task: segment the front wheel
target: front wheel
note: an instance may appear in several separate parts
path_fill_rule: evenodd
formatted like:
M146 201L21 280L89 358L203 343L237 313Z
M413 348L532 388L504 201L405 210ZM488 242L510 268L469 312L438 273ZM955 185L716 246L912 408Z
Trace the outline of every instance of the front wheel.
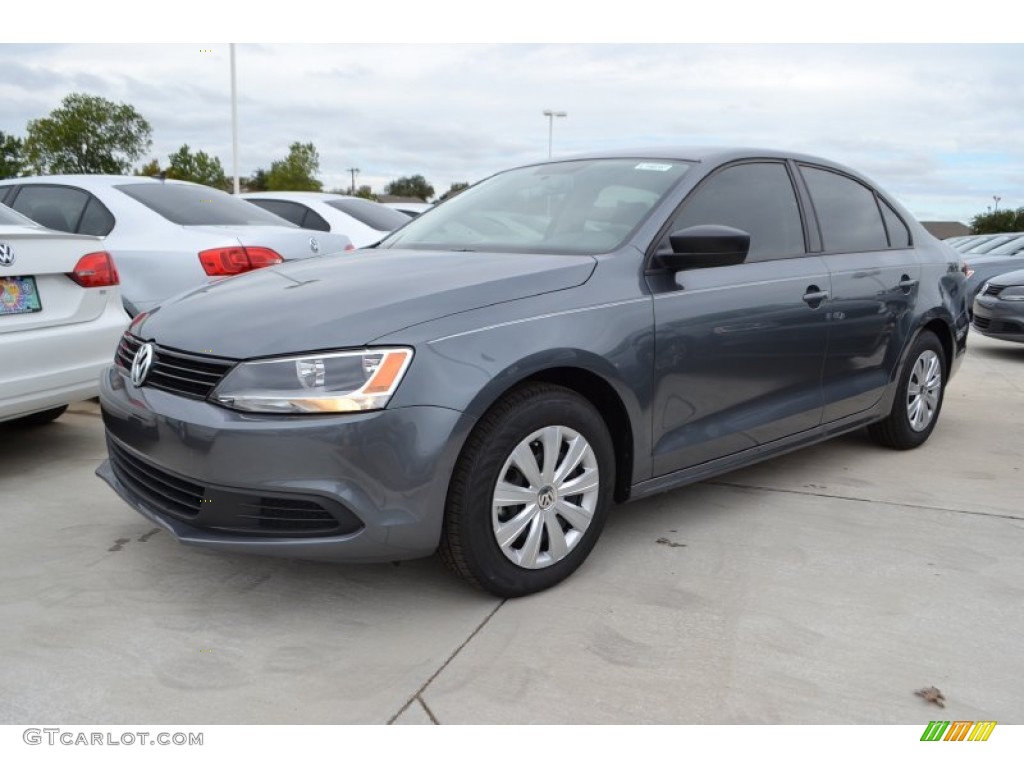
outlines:
M441 556L448 566L472 583L502 597L514 597L541 591L565 579L584 561L597 540L604 523L614 481L614 453L607 427L594 405L570 389L547 384L529 384L502 398L478 423L460 457L451 481L440 550Z
M874 439L883 445L903 450L917 447L926 441L936 425L944 397L946 368L944 351L937 337L931 331L923 331L916 339L906 359L905 366L899 377L897 394L889 415L885 420L869 426L869 432Z

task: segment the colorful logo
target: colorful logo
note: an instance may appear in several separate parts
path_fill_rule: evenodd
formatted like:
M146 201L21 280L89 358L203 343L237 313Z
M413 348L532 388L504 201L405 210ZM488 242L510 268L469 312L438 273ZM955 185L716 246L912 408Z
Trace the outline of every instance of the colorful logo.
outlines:
M925 741L987 741L998 722L995 721L931 721L926 728L920 740Z

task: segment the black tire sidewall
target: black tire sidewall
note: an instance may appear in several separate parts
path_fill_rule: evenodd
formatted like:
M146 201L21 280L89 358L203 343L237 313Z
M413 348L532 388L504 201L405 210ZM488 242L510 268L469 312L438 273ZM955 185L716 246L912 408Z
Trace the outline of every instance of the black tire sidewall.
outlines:
M943 348L937 337L930 331L923 331L916 339L908 355L900 378L892 415L895 436L900 443L908 447L915 447L921 445L928 439L938 422L944 401L948 368ZM942 379L937 407L931 421L924 430L916 431L911 426L907 410L909 384L917 361L924 352L930 350L936 353L942 368Z
M501 596L513 597L543 590L565 579L579 567L593 548L603 528L614 483L614 453L606 425L600 415L588 401L568 390L548 386L533 393L526 391L527 398L505 410L488 427L478 450L466 457L469 486L459 518L465 564L481 587ZM533 432L552 425L567 427L583 435L593 450L597 460L600 481L599 496L591 522L582 538L567 556L557 563L542 569L525 569L508 560L495 539L492 527L492 497L499 474L511 453L520 442Z

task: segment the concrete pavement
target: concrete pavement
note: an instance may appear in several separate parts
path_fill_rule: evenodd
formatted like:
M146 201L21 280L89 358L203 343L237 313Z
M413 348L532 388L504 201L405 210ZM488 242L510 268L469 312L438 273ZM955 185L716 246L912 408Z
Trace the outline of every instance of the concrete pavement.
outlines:
M125 506L92 473L106 453L96 405L81 403L52 426L31 431L0 428L0 706L2 723L926 723L934 717L1024 723L1024 659L1018 650L1024 631L1024 348L974 336L967 360L948 391L939 427L925 447L904 453L877 448L861 432L679 491L617 508L590 559L571 579L547 593L505 602L462 585L434 559L391 565L349 566L224 555L183 547ZM948 708L940 710L912 693L933 684L945 693Z

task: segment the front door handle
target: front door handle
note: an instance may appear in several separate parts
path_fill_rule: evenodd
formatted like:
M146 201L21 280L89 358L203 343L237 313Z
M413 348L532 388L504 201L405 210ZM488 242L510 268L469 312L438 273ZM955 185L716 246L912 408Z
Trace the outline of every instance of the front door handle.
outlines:
M909 276L905 274L901 276L901 280L898 285L901 290L906 294L908 294L917 286L919 281L915 279L911 279Z
M816 309L829 295L828 291L824 291L820 289L816 285L808 286L807 291L802 298L804 302L808 304L812 309Z

